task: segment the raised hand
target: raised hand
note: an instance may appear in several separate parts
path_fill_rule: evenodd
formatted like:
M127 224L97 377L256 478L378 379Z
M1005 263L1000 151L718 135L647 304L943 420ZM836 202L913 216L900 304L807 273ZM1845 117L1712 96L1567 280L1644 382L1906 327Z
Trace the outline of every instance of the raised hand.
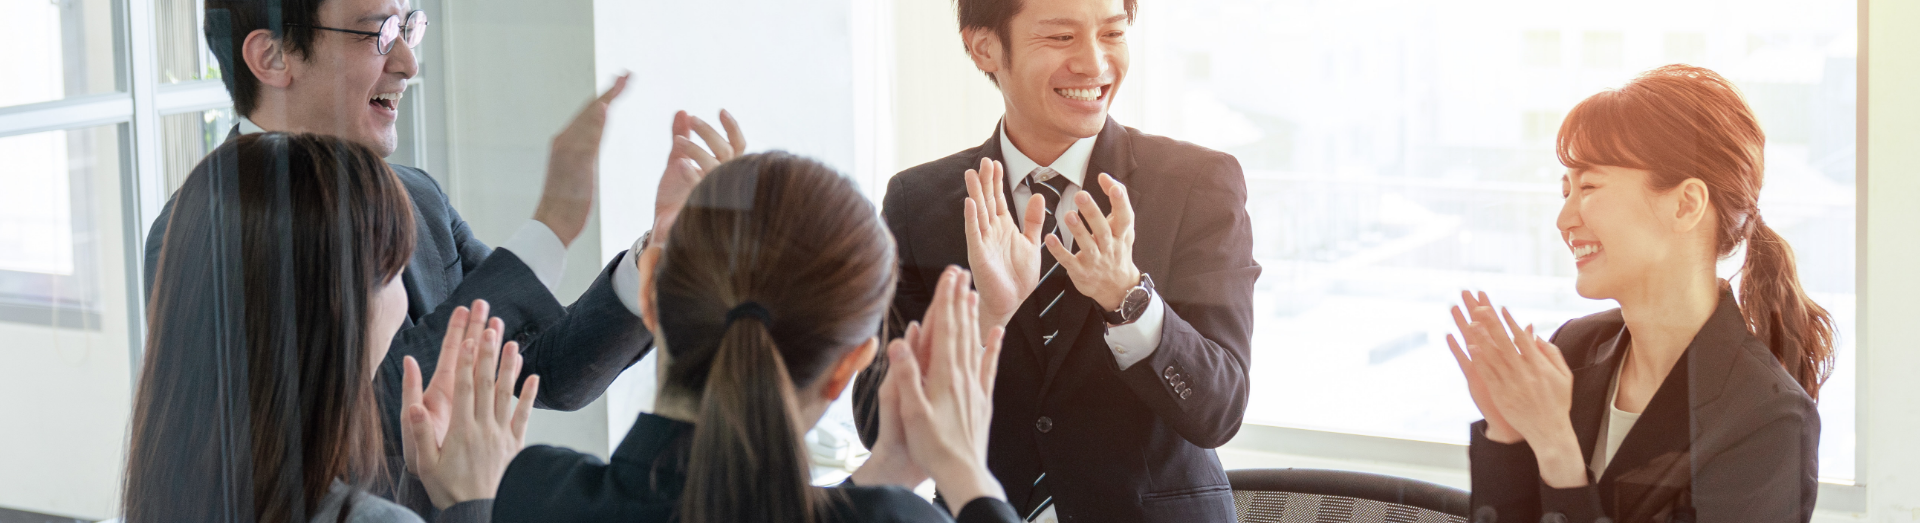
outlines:
M1079 251L1070 253L1058 237L1049 236L1045 241L1048 250L1066 271L1079 292L1096 301L1103 310L1117 310L1131 290L1141 283L1141 273L1134 263L1131 250L1135 239L1133 210L1126 187L1104 173L1098 179L1113 206L1111 215L1103 215L1091 195L1084 191L1076 193L1077 212L1066 215L1060 226L1066 227L1076 240Z
M564 245L569 245L583 230L590 212L597 182L597 167L602 138L610 103L623 92L631 75L623 74L615 80L614 85L586 106L552 141L545 184L534 218L548 226Z
M925 469L915 462L908 447L908 438L899 413L900 400L896 381L906 379L922 379L922 376L896 368L888 373L879 389L879 434L871 450L871 457L851 475L854 482L862 486L894 485L912 489L930 478ZM916 321L909 324L903 337L892 341L887 349L891 354L895 349L914 352L916 347L926 348L920 323ZM921 357L925 358L925 351L920 351Z
M1496 442L1512 444L1524 441L1523 437L1507 422L1493 402L1481 369L1491 363L1484 359L1477 360L1469 356L1453 334L1447 334L1446 340L1468 384L1471 397L1487 422L1486 436ZM1466 317L1459 305L1451 308L1452 317L1462 335L1476 329ZM1463 301L1471 308L1478 302L1472 293L1462 290Z
M411 357L407 358L403 376L402 405L423 404L429 414L423 427L431 430L432 440L437 444L443 439L449 423L454 392L456 367L462 347L479 343L488 329L504 330L504 324L498 319L489 320L489 304L483 300L475 300L470 307L457 307L450 316L433 377L423 390L421 383L422 376L419 366ZM418 474L415 455L408 452L405 456L407 471ZM405 438L411 428L407 423L401 426Z
M1044 218L1044 198L1036 194L1029 198L1022 224L1016 224L1002 192L1005 183L1003 168L999 162L983 157L979 170L965 171L967 197L964 212L968 260L981 301L979 326L984 330L1004 326L1038 284L1039 276L1041 226Z
M672 131L673 142L666 167L656 193L655 217L652 241L661 241L668 235L675 218L693 189L709 171L720 164L744 154L746 150L746 140L738 123L728 111L722 110L718 115L726 133L725 137L704 121L683 111L675 113ZM712 151L707 151L691 139L696 132Z
M885 386L895 389L882 395L882 411L886 411L888 398L897 399L898 416L912 460L926 470L949 501L948 506L956 514L973 500L984 496L1005 500L1004 489L986 468L987 441L992 415L992 397L1003 330L998 327L989 328L984 335L978 325L980 297L968 289L970 277L963 269L949 268L941 277L922 327L928 346L924 356L899 340L887 347L894 366Z
M1573 376L1559 349L1534 334L1531 327L1523 327L1503 307L1498 314L1484 292L1478 296L1462 293L1471 322L1461 325L1473 373L1483 384L1486 397L1504 420L1521 439L1528 442L1538 461L1543 481L1556 488L1578 487L1587 484L1586 463L1570 421Z
M403 447L410 466L415 469L435 506L442 509L464 501L492 498L508 464L523 446L526 426L539 384L538 375L526 379L516 406L512 393L523 362L516 342L502 345L498 319L476 336L467 336L455 347L450 402L437 409L419 401L404 404ZM420 372L416 361L409 357L405 360L406 373L404 395L412 400L420 398L417 389ZM439 441L434 441L432 419L447 419L446 435Z

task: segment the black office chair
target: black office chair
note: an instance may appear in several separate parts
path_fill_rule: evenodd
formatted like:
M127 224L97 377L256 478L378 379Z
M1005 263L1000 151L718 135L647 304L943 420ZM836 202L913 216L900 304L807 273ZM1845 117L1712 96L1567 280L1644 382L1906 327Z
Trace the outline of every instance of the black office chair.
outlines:
M1467 491L1412 479L1350 471L1287 468L1228 470L1228 478L1233 490L1238 523L1466 523L1471 500Z

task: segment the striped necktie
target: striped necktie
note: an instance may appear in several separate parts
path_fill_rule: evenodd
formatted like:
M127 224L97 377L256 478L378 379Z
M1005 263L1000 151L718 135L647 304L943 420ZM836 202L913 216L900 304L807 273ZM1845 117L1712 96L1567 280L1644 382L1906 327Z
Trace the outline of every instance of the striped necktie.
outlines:
M1045 298L1045 306L1039 310L1039 325L1044 333L1042 337L1048 351L1066 349L1050 345L1062 329L1052 316L1071 284L1071 280L1048 249L1043 246L1041 256L1042 274L1032 296ZM1074 184L1058 172L1046 167L1039 167L1023 180L1030 193L1041 195L1045 201L1044 208L1045 215L1041 227L1042 236L1055 235L1067 246L1067 235L1059 231L1058 218L1055 214L1064 192ZM1034 503L1024 519L1032 522L1053 504L1044 473L1036 479L1030 500Z

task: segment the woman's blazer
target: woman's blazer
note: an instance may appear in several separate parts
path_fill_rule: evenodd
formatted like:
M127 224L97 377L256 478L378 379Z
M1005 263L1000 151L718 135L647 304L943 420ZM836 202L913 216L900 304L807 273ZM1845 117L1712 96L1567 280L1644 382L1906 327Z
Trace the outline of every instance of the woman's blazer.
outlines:
M1509 445L1487 440L1485 421L1473 424L1470 454L1475 522L1678 522L1731 523L1808 522L1814 509L1817 489L1819 418L1814 402L1763 343L1750 334L1732 293L1723 286L1718 307L1685 351L1624 440L1603 475L1580 488L1554 489L1541 482L1535 457L1525 442ZM1631 339L1618 308L1567 322L1553 337L1574 375L1571 420L1586 460L1590 464L1608 406L1610 386Z
M494 500L493 522L544 522L548 521L630 523L679 521L677 510L690 465L687 460L694 425L646 413L642 414L606 464L594 456L566 449L540 445L526 448L510 463ZM825 523L910 522L954 521L948 513L905 488L849 486L829 489L832 501ZM1001 500L981 497L964 507L957 520L962 523L1020 523L1011 506Z

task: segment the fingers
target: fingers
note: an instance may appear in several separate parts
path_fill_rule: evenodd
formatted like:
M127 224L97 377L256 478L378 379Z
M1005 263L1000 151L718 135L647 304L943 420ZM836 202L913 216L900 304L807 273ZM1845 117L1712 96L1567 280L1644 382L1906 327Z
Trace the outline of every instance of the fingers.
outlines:
M1471 359L1460 345L1452 334L1447 334L1446 339L1448 346L1463 374L1469 374L1471 371Z
M995 326L990 331L985 341L985 350L982 356L983 360L980 375L985 393L990 400L993 396L994 388L997 383L997 369L1005 332L1004 327Z
M690 117L692 128L706 143L713 155L721 162L729 161L736 156L734 147L714 128L703 120L697 117Z
M1070 252L1056 235L1048 235L1044 239L1046 249L1052 254L1056 262L1069 271L1069 275L1080 273L1080 262L1074 253Z
M720 112L720 121L728 136L728 142L733 146L733 157L744 155L747 149L747 142L743 132L739 124L729 111L722 109Z
M623 93L628 84L632 73L628 72L622 74L616 78L612 86L597 98L596 102L605 104L609 104Z
M1531 342L1533 337L1531 326L1523 327L1515 320L1507 308L1501 306L1500 311L1506 328L1513 333L1512 339L1523 359L1533 360L1536 355Z
M405 356L403 360L402 404L403 406L423 403L423 391L422 374L417 361L411 356Z
M405 429L403 436L409 438L404 440L412 447L414 459L410 460L414 466L415 472L423 476L431 473L439 462L440 450L432 435L434 431L429 425L427 412L424 406L418 405L405 406Z
M507 342L501 350L501 364L494 383L493 393L494 397L493 418L497 423L505 423L509 421L512 413L512 394L515 383L520 373L524 359L519 353L519 346L517 342Z
M464 425L472 419L474 411L475 379L477 363L477 343L463 343L459 349L456 371L454 375L454 386L452 392L452 425Z
M532 375L527 378L522 387L518 402L511 423L511 427L517 442L523 442L532 407L536 401L540 382L540 375Z
M1066 228L1073 238L1079 239L1081 250L1091 248L1096 251L1104 252L1111 241L1111 236L1093 232L1095 230L1101 230L1105 228L1091 229L1082 215L1088 213L1094 216L1100 216L1096 207L1089 211L1089 206L1083 206L1077 208L1075 213L1067 214L1060 227Z
M979 252L984 246L983 237L985 233L981 218L978 203L972 198L967 198L964 204L963 214L964 232L965 240L970 252Z
M721 162L696 143L687 137L674 136L673 153L692 160L698 164L702 173L708 172L718 166Z
M458 348L466 339L466 331L469 324L470 309L464 306L460 306L455 309L448 319L447 329L444 335L434 377L436 382L451 372L458 354Z
M413 407L418 406L423 407L423 415L419 421L424 425L425 419L421 388L421 371L413 357L408 356L403 359L403 370L402 407L410 414ZM407 422L401 424L403 448L403 459L408 470L417 474L419 470L418 462L419 458L417 447L421 444L415 439L418 432L432 433L433 429L427 426L416 431L415 423L409 414Z
M1563 374L1571 374L1570 368L1564 358L1564 355L1558 347L1550 342L1537 336L1533 336L1534 340L1534 344L1559 371Z
M1130 230L1133 225L1134 216L1129 194L1127 188L1115 180L1110 174L1102 173L1099 179L1111 203L1110 225L1114 237L1122 236L1123 231Z
M495 396L492 391L498 372L499 346L500 332L490 326L474 346L475 365L472 370L474 387L473 394L474 419L487 420L493 419ZM500 321L496 319L489 323Z
M1114 235L1112 226L1090 194L1086 191L1081 191L1074 196L1077 204L1075 216L1070 216L1069 222L1075 225L1073 231L1076 238L1088 238L1087 243L1102 250L1106 250Z
M1046 213L1044 196L1036 194L1028 199L1027 206L1023 216L1022 234L1026 237L1028 241L1038 243L1041 239L1041 230Z

